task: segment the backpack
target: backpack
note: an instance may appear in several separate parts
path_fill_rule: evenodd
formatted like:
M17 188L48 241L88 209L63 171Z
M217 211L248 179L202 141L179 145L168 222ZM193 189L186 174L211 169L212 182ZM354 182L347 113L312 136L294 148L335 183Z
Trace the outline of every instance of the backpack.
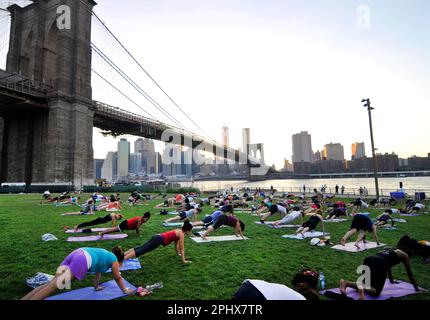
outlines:
M317 289L319 278L319 273L316 271L312 269L308 268L303 268L302 270L297 273L294 277L291 283L295 286L300 283L304 283L308 284L311 288L316 289Z

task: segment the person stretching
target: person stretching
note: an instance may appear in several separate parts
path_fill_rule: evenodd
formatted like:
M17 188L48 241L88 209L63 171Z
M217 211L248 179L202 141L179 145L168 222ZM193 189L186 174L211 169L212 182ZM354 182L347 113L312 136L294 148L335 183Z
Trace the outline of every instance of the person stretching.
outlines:
M101 274L106 272L111 268L113 277L117 284L124 294L131 295L134 291L126 287L119 271L124 259L124 253L121 247L113 247L111 252L104 249L94 248L80 248L74 251L67 256L58 268L55 277L49 282L33 290L21 299L24 300L43 300L53 294L58 288L58 283L65 283L76 280L80 281L84 279L88 272L95 272L95 277L93 282L95 291L106 289L100 285Z
M89 200L86 204L83 205L83 210L82 208L80 212L73 212L61 214L64 216L75 215L94 215L94 213L93 209L94 205L93 200Z
M192 221L196 221L197 217L197 215L203 210L199 207L194 209L192 209L186 210L188 211L183 211L176 216L165 220L164 223L169 223L177 221L183 221L187 220L189 221L192 217Z
M386 249L374 255L365 258L362 264L370 269L370 285L366 288L365 284L354 282L346 281L343 279L340 280L340 292L346 297L346 289L349 287L357 290L359 294L359 300L365 300L365 292L374 297L378 297L383 290L387 277L392 284L398 284L399 282L394 280L391 269L398 264L403 263L408 276L416 292L421 291L418 286L412 273L409 254L407 252L400 249Z
M379 246L380 242L377 233L377 229L376 225L374 225L372 221L368 216L360 214L356 214L353 219L351 225L350 229L344 236L341 240L341 245L345 246L346 241L353 235L359 231L355 245L360 250L359 243L361 241L365 242L365 237L366 231L372 233L374 238Z
M236 237L242 237L242 239L245 239L243 233L243 232L245 228L245 224L234 216L232 215L228 215L222 214L216 221L213 225L209 226L207 230L201 234L200 235L202 239L206 239L208 235L219 228L223 225L229 226L235 229L235 233Z
M280 225L285 225L293 223L295 221L300 218L301 222L302 225L303 223L303 218L304 214L303 213L300 209L299 207L294 207L290 213L280 220L274 222L273 225L277 226Z
M220 216L227 212L231 212L232 206L230 205L228 205L223 207L219 210L214 211L211 215L206 216L203 220L199 221L193 223L193 227L201 226L208 227L216 222Z
M302 226L297 229L296 234L301 234L304 239L304 235L306 232L315 230L319 223L320 222L321 222L323 235L324 233L325 235L324 224L324 219L322 215L322 210L318 210L314 213L309 213L305 215L310 217L307 221L302 224Z
M346 216L349 217L349 215L346 207L340 207L336 202L333 206L333 209L326 218L326 220L330 220L337 219L342 216Z
M260 222L264 224L267 219L273 215L279 212L281 216L281 219L284 218L287 213L287 209L283 206L279 205L271 205L269 208L269 212L262 217L260 221Z
M119 214L111 213L103 217L99 217L91 221L82 223L72 228L76 231L78 229L82 229L82 233L90 233L93 231L90 229L84 229L83 228L87 227L92 226L103 224L110 222L112 222L112 224L113 228L116 224L116 221L124 218L125 217L121 214ZM64 229L67 230L73 229L66 226L65 225Z
M156 249L157 248L162 245L167 247L170 243L175 242L176 254L181 257L184 264L190 263L192 262L185 258L184 241L185 235L189 235L193 227L189 221L185 221L181 229L177 229L173 230L163 233L155 235L147 242L143 245L129 250L125 253L125 260L136 258Z
M388 209L382 213L382 214L377 217L376 216L376 221L375 223L376 227L385 227L390 219L391 223L391 227L394 227L394 221L391 216L392 210Z
M126 230L136 230L136 233L139 238L140 236L140 227L150 219L151 214L149 212L145 212L143 216L137 216L133 218L124 221L116 227L110 228L107 230L99 233L99 235L102 239L105 234L108 234L116 232L122 232Z

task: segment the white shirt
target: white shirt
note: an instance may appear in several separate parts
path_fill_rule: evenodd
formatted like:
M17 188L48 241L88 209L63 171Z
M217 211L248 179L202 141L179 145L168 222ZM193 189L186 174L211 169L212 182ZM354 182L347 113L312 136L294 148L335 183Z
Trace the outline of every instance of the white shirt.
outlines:
M365 202L362 200L361 201L361 208L369 208L369 205Z
M263 296L268 300L306 300L304 296L284 285L274 283L270 283L265 281L259 280L252 280L248 279L244 281L248 281L256 288L260 291Z
M392 214L398 214L399 212L399 210L394 208L389 209L392 211Z
M49 191L45 191L44 194L45 195L50 195L50 192Z
M284 207L280 205L277 205L278 211L278 212L282 214L286 214L287 213L287 209Z
M292 211L292 212L288 214L288 218L289 216L291 220L292 218L292 222L293 221L300 217L301 213L301 211Z
M418 203L414 205L414 208L424 209L425 207L426 206L420 203Z

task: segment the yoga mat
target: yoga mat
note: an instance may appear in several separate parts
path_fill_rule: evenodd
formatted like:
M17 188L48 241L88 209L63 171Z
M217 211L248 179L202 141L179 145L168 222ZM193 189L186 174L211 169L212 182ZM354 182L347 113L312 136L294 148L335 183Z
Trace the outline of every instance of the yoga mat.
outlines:
M127 296L127 295L123 293L114 280L101 284L101 286L106 287L104 290L99 291L95 291L94 287L89 287L68 291L61 294L50 297L44 300L111 300ZM136 291L136 287L135 287L124 279L123 279L125 287Z
M120 269L121 273L123 271L136 270L141 269L141 265L139 259L137 258L133 258L135 259L124 260L123 263L122 267ZM105 273L111 273L111 269L110 269ZM88 272L88 274L95 274L92 272Z
M183 223L162 223L163 227L182 227ZM193 226L193 230L203 229L202 228L204 227L202 226Z
M200 237L191 237L192 240L198 243L214 242L229 241L233 241L244 240L240 237L236 237L235 235L231 235L227 236L217 236L207 237L206 240L204 240ZM246 237L245 236L245 240L246 240L250 239Z
M421 216L423 214L400 214L400 216L409 217Z
M273 221L268 221L264 223L264 224L259 221L255 221L256 224L260 225L264 225L268 227L276 229L287 228L298 228L301 226L299 225L279 225L275 226Z
M330 234L328 233L324 233L319 231L316 231L312 232L308 232L304 233L304 237L301 235L292 234L290 235L284 235L281 237L285 238L290 239L295 239L302 240L307 238L311 238L325 236Z
M336 219L330 220L331 219L327 220L324 220L325 223L340 223L348 221L348 219Z
M397 230L397 227L394 227L389 226L385 227L379 227L379 229L383 230L387 230L392 231L393 230Z
M92 233L102 232L108 230L108 228L89 228L87 229L91 229ZM77 229L76 231L72 229L64 231L68 234L81 233L82 233L83 229Z
M371 214L368 212L359 212L361 213L356 213L359 214L368 216Z
M396 218L392 220L396 221L394 222L402 223L406 223L407 221L408 220Z
M128 237L128 235L126 234L116 234L112 235L106 234L108 235L104 235L103 239L100 239L100 236L96 236L76 237L69 237L67 240L67 242L84 242L97 241L114 240L123 239Z
M387 279L385 283L384 288L379 297L375 297L371 296L365 293L365 300L386 300L394 298L398 298L419 293L415 291L415 290L412 284L405 282L399 281L401 282L397 284L393 284ZM351 288L347 288L347 296L354 299L354 300L358 300L358 291ZM336 289L332 289L326 290L336 293L340 294L339 288L334 288ZM321 291L320 293L324 293L326 291Z
M359 252L364 251L370 249L377 248L385 246L386 245L381 243L378 247L377 244L374 242L368 242L365 244L364 245L361 241L359 245L360 246L360 250L357 249L354 244L356 243L354 242L349 242L351 243L346 243L345 246L339 245L332 246L331 248L337 250L351 252Z

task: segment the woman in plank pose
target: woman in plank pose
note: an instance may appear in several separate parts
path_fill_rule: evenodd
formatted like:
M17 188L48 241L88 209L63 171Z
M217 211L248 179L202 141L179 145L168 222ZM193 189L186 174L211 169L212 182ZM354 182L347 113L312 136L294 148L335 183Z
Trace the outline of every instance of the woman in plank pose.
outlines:
M138 237L140 237L140 227L150 219L151 214L149 212L145 212L143 216L137 216L133 218L125 220L120 224L117 226L109 229L105 231L99 233L99 235L102 239L105 234L108 234L118 232L122 232L126 230L135 230Z
M111 268L113 277L122 292L130 295L135 291L126 288L123 280L119 271L124 259L124 253L121 247L114 247L111 252L104 249L94 248L81 248L74 251L66 257L59 267L55 276L50 282L35 289L21 299L24 300L42 300L53 294L58 288L58 284L66 284L75 280L81 281L86 276L88 272L95 272L94 284L94 288L97 292L105 288L100 286L101 274L106 272Z
M241 236L243 240L244 238L243 232L245 228L245 224L234 216L232 215L228 215L222 214L222 215L218 217L216 221L213 225L209 226L207 230L201 234L200 235L202 239L206 239L208 235L219 228L223 225L229 226L235 229L236 238L237 237Z
M143 245L129 250L125 253L125 260L136 258L156 249L160 246L167 246L174 241L175 243L176 254L181 257L183 264L191 263L191 261L185 259L184 241L185 235L189 235L193 227L189 221L185 221L181 229L177 229L173 230L163 233L155 235L147 242Z
M104 224L110 222L112 223L112 227L115 227L116 223L116 221L121 220L125 217L122 214L110 213L109 214L103 217L99 217L91 221L82 223L72 228L76 231L77 229L83 229L81 232L86 233L92 233L91 229L84 229L82 228L86 227ZM65 225L64 230L68 230L73 229Z
M372 256L365 258L363 262L363 265L368 267L370 272L370 283L368 283L366 288L366 283L363 284L355 282L346 281L343 279L340 280L340 290L342 294L346 296L346 289L349 287L357 290L359 294L359 300L365 300L365 292L374 297L378 297L383 290L387 277L391 283L398 284L399 282L394 280L393 278L391 269L398 264L403 263L408 276L417 293L420 290L412 273L410 262L410 258L407 250L398 248L399 249L386 249Z

